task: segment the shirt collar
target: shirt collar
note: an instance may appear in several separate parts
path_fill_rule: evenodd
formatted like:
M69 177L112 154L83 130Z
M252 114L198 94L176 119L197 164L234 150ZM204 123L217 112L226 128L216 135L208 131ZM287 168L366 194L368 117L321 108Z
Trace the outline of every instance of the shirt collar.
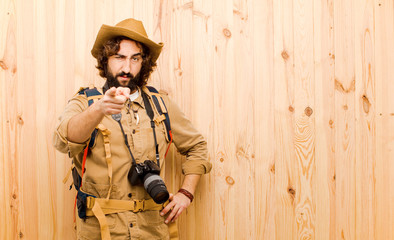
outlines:
M140 105L140 107L144 108L142 96L142 90L139 88L136 90L139 91L139 95L138 96L133 102L139 105Z

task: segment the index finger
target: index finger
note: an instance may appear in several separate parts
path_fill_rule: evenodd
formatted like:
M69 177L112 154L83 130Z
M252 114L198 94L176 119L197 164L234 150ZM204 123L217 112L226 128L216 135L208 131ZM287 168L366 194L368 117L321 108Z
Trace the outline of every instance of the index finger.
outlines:
M116 88L114 87L112 87L106 91L105 94L105 95L114 97L115 95L116 97Z
M160 213L161 216L163 216L167 214L173 207L175 205L174 202L170 202Z

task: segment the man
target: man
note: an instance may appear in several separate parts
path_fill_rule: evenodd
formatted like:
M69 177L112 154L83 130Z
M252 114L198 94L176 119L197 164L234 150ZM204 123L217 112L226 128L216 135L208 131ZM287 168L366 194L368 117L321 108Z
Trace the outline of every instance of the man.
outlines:
M78 239L141 239L170 239L169 227L191 203L197 185L201 175L209 172L212 166L207 160L206 142L172 100L164 94L155 93L146 87L148 79L155 66L163 45L162 43L157 44L149 39L141 22L133 19L127 19L114 26L102 25L92 50L92 55L97 59L100 76L106 78L106 82L101 91L103 95L88 96L88 89L82 90L69 101L54 134L54 145L56 149L69 155L73 160L75 167L73 173L75 187L79 188L77 205L78 213L77 230ZM181 166L185 176L181 189L175 194L170 194L169 199L165 204L157 204L152 199L150 189L142 184L152 185L140 177L141 181L137 184L131 181L136 165L143 164L146 159L163 166L163 162L171 137L178 150L187 157L187 161ZM164 123L170 119L171 130ZM150 108L154 115L152 119L148 116ZM159 104L164 114L160 114ZM75 183L79 181L82 177L81 183ZM153 175L155 180L157 175Z

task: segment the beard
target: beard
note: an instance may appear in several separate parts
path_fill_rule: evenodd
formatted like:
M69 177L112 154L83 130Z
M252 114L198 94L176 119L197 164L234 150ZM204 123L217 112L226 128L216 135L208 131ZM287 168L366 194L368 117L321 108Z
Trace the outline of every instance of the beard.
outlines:
M109 70L106 75L106 77L108 85L109 88L114 87L118 88L119 87L128 87L130 90L132 92L136 90L137 90L140 76L139 72L136 76L134 76L130 73L121 72L115 75L115 77ZM129 82L128 82L127 86L121 85L120 81L118 79L120 76L129 78Z

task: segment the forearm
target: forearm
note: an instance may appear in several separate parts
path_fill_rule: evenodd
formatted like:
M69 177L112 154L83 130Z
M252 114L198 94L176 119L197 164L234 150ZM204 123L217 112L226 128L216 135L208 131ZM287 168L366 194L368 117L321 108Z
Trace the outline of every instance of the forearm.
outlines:
M188 191L192 194L194 195L195 193L196 188L201 177L201 175L197 174L189 174L184 177L184 180L181 188L182 188Z
M67 131L68 140L72 142L79 143L83 143L88 139L95 128L101 121L105 115L102 112L96 103L94 103L84 111L76 115L70 119L68 124Z

